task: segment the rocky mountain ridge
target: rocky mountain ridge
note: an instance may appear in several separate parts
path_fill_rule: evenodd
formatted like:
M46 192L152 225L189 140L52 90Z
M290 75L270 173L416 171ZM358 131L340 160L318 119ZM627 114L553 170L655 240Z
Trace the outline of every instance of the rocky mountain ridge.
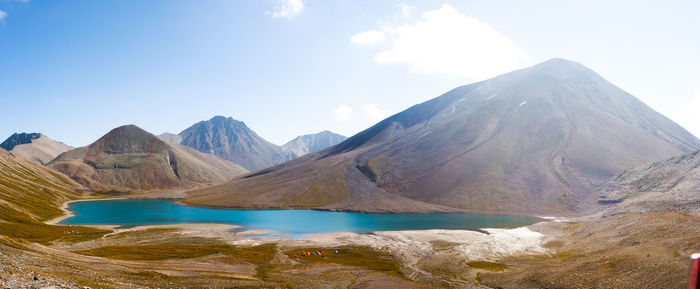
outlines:
M208 153L239 164L251 171L263 169L296 158L305 154L329 147L343 141L345 137L328 131L324 131L319 133L300 136L282 146L278 146L262 138L243 122L230 117L216 116L209 120L198 122L177 135L165 133L159 136L168 142L177 143L196 149L201 152Z

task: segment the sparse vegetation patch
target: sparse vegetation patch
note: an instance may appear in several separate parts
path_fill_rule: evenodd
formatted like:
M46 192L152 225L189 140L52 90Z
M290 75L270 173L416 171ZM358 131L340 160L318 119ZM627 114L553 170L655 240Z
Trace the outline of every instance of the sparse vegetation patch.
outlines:
M467 262L467 265L471 267L480 269L484 270L495 271L501 271L509 269L509 267L508 266L503 264L486 261L469 261L471 262Z

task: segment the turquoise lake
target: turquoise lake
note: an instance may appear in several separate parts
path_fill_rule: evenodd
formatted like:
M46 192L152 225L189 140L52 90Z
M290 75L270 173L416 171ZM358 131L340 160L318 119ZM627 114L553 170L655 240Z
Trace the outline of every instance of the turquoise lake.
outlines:
M269 236L282 236L298 238L308 234L339 232L348 232L365 233L374 231L440 229L470 229L524 226L542 220L534 217L457 213L431 213L419 214L413 213L387 214L319 211L315 210L237 210L202 208L177 205L173 199L125 199L118 200L84 201L71 203L68 209L76 215L62 221L61 224L85 225L90 224L107 224L128 227L143 225L185 223L220 223L240 225L242 230L268 230L277 232Z

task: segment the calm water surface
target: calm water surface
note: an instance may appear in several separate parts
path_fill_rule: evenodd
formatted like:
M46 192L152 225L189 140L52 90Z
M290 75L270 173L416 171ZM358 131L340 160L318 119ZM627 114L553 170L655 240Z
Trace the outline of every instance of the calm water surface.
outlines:
M308 234L336 232L348 232L365 233L373 231L394 230L449 229L469 229L522 226L531 224L541 220L533 217L454 213L445 214L441 213L416 214L412 213L398 214L382 214L304 210L234 210L201 208L178 205L171 199L127 199L121 200L86 201L70 203L69 209L76 215L61 222L63 224L109 224L127 227L142 225L185 223L220 223L240 225L243 230L268 230L275 231L277 235L298 238Z

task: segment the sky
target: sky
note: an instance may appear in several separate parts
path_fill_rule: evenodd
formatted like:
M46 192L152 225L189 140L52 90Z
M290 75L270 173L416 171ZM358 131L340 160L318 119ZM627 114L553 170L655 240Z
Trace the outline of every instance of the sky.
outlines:
M166 132L178 133L195 123L220 114L243 121L266 140L281 145L299 135L328 130L350 136L393 114L455 88L554 58L566 58L583 64L700 137L700 1L579 1L555 0L527 1L445 1L217 0L83 0L0 0L0 140L16 132L38 132L73 146L85 146L119 125L135 124L155 134Z

